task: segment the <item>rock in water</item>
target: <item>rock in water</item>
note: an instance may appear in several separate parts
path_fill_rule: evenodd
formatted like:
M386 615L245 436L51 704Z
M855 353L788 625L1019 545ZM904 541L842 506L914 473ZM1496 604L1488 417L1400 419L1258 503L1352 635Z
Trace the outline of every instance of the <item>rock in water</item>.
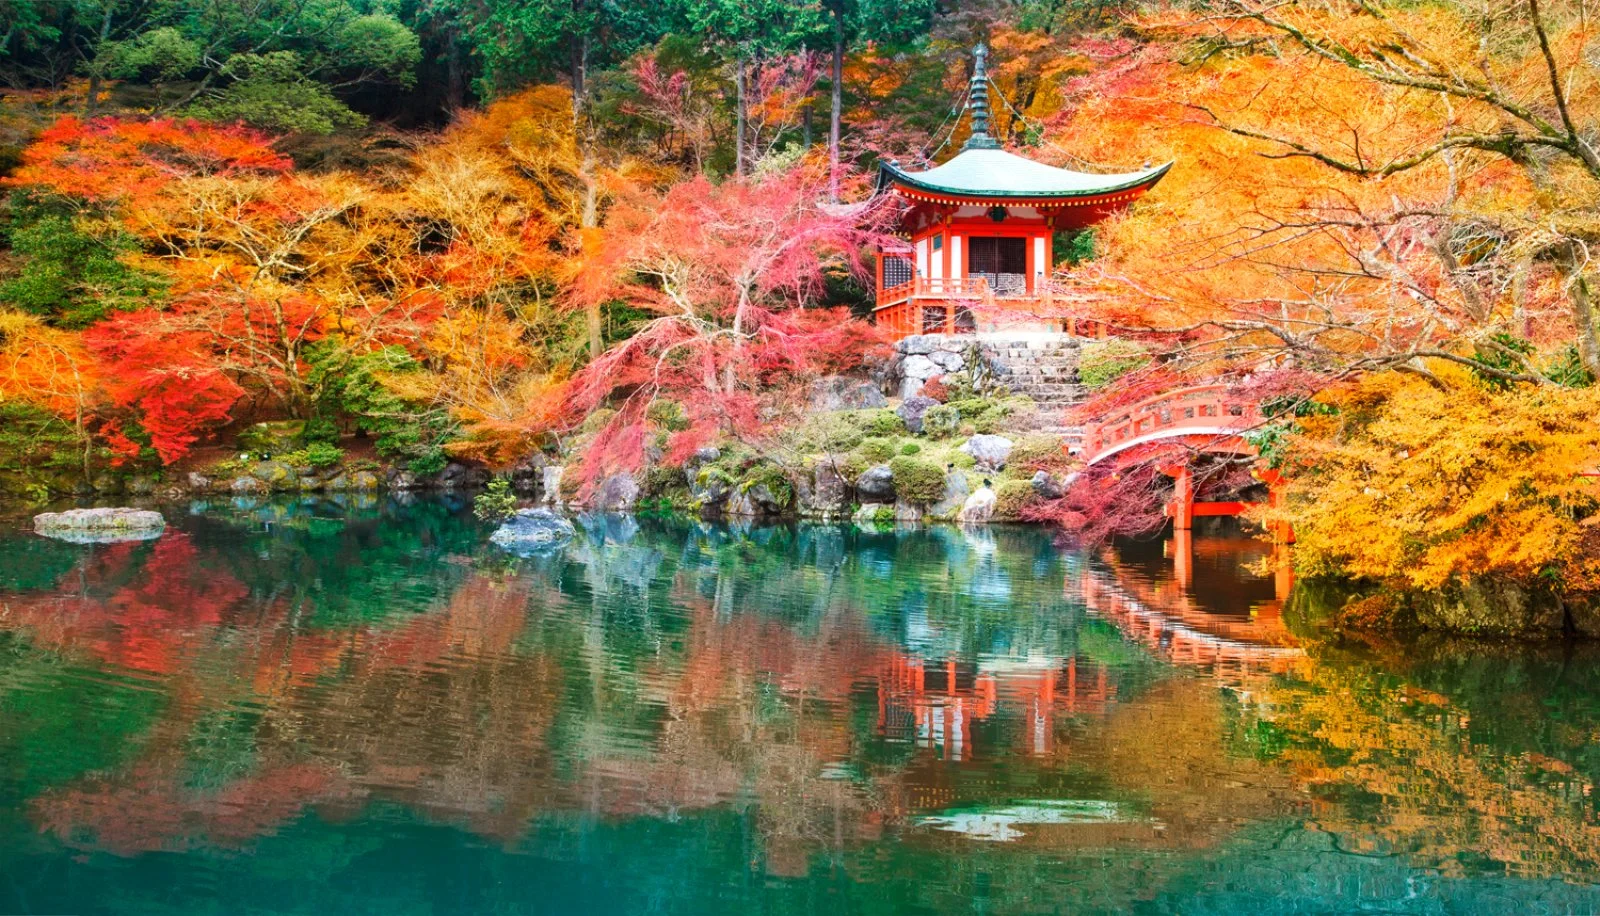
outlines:
M92 509L75 509L57 513L44 513L34 517L34 528L39 534L60 540L78 543L103 543L154 539L164 532L165 522L163 516L155 511L126 508L96 508Z
M961 510L959 519L962 524L985 524L992 518L996 503L996 492L988 486L984 486L972 494L966 501Z
M567 519L548 509L540 508L521 510L502 524L491 536L490 541L503 549L521 556L550 552L560 547L574 536L575 528Z

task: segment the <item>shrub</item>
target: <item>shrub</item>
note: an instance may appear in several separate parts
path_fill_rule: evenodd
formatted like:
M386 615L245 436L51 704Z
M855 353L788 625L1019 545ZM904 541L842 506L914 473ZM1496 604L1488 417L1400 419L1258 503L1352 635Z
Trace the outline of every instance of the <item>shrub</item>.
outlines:
M991 434L1001 431L1012 414L1012 405L1005 403L1000 403L992 406L975 417L971 423L976 433Z
M1020 518L1025 507L1037 498L1030 481L1013 479L1000 481L996 487L996 497L995 516L1004 519L1015 519Z
M863 440L857 450L860 457L868 464L878 464L886 462L895 455L897 450L893 441L887 438L871 437Z
M979 397L970 397L948 402L948 406L957 410L963 419L973 419L995 406L995 402L991 399Z
M485 491L474 497L474 515L481 520L491 522L500 522L514 515L516 511L517 498L512 491L511 482L506 478L495 478L488 485Z
M923 505L938 501L945 493L945 474L943 469L934 462L907 456L893 458L889 464L894 476L895 489L899 498L907 502Z
M925 381L920 391L922 395L943 403L949 402L950 390L942 375Z
M885 408L855 411L860 420L860 426L866 435L883 437L903 435L907 431L903 421L895 411Z
M1049 435L1031 435L1023 438L1016 442L1008 458L1008 467L1031 473L1040 470L1055 472L1063 470L1071 464L1060 437Z
M958 409L952 405L944 404L928 408L923 417L923 432L926 437L937 439L948 438L959 430L962 418Z
M303 447L282 456L283 462L293 467L301 467L324 468L339 464L344 458L344 449L325 442L312 442Z
M904 456L913 456L921 453L921 445L914 441L907 441L900 446L900 454Z
M1147 349L1136 342L1113 338L1087 343L1082 346L1078 367L1079 381L1087 388L1094 390L1103 388L1126 374L1146 366L1152 361Z

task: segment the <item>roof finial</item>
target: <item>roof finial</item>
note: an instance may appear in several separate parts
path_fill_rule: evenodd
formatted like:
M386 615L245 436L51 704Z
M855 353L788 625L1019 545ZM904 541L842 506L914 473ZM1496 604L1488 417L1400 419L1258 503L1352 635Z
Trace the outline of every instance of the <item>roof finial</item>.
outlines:
M986 68L987 50L981 41L973 50L975 62L974 69L969 88L969 107L971 111L971 134L962 149L997 149L1001 145L988 134L989 112L988 87L989 83Z

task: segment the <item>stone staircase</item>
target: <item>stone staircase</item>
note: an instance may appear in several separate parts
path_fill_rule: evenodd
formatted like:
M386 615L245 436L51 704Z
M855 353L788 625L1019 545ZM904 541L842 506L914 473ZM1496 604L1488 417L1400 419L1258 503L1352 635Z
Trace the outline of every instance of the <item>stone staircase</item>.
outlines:
M996 383L1018 394L1025 394L1045 408L1063 408L1082 401L1086 390L1077 382L1077 368L1081 339L1064 334L1031 334L1009 338L996 334L983 341L981 346Z

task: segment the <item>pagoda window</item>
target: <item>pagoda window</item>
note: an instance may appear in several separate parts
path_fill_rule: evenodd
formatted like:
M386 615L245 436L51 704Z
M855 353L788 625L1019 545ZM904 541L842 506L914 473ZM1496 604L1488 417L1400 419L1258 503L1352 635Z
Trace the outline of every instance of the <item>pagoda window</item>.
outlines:
M913 274L913 268L911 260L906 257L895 255L885 255L882 260L883 278L883 287L887 289L911 282Z
M968 240L968 277L985 277L995 294L1004 296L1025 295L1028 288L1027 265L1027 239L1016 237L973 237Z

